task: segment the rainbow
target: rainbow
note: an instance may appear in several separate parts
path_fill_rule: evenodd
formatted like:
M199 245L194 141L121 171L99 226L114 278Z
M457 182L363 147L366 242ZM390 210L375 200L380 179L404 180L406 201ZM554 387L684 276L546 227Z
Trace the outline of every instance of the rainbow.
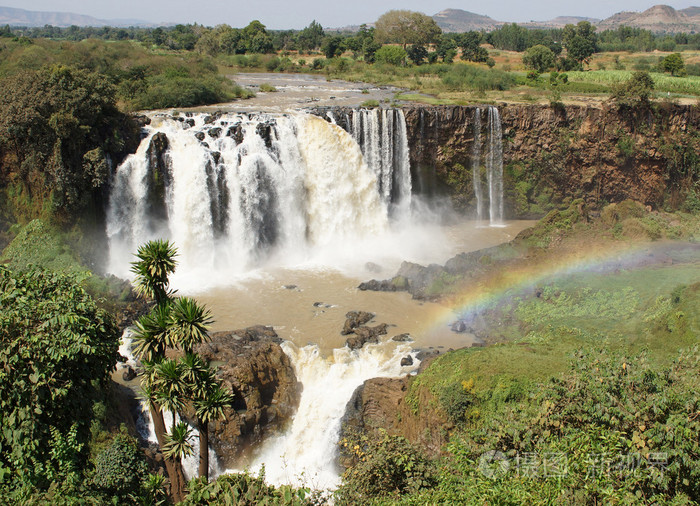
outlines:
M425 331L450 324L458 320L468 321L487 309L494 307L508 298L531 291L538 285L544 284L562 276L585 272L604 274L621 270L637 268L649 264L655 252L689 245L674 243L608 243L583 250L565 253L555 257L551 254L537 258L528 258L517 261L506 270L490 273L488 278L479 279L455 295L437 312L437 316L425 326ZM692 245L693 249L700 251L700 245Z

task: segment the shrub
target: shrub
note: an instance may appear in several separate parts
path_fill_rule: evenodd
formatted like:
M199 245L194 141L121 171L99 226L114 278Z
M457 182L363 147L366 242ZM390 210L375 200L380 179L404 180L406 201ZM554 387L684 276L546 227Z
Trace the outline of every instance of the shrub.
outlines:
M419 449L410 444L404 437L389 435L384 429L379 429L378 433L366 434L359 436L349 436L339 441L341 452L348 458L354 461L354 465L344 472L342 484L336 492L336 504L362 504L375 497L394 497L407 493L413 493L430 486L434 483L433 471L429 462L422 454Z
M0 435L0 468L10 469L20 481L43 487L46 479L57 479L50 472L54 458L51 442L63 441L62 446L75 449L88 439L92 404L101 398L101 392L118 357L119 332L111 317L97 307L94 301L72 278L47 271L33 269L18 275L0 265L0 389L3 393L0 403L0 419L3 429ZM72 430L76 430L74 441L69 436Z
M92 480L93 484L104 493L110 496L125 498L132 494L137 495L141 487L142 478L146 475L147 467L143 453L141 452L135 439L125 433L119 433L112 440L110 445L96 456L94 463L95 467L94 476Z
M405 50L398 46L386 45L383 46L375 52L374 56L377 63L387 63L393 65L402 65L405 61L407 54Z

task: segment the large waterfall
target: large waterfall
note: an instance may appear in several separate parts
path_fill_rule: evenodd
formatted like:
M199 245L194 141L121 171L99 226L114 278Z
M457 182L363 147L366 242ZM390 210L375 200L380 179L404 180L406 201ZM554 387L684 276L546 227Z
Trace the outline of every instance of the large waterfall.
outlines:
M399 219L410 214L411 183L405 120L400 110L359 110L354 112L352 135L335 125L315 116L301 113L278 115L256 114L225 114L213 117L201 113L182 116L154 115L138 151L118 167L113 182L109 203L107 232L110 245L110 271L126 276L131 256L139 244L154 237L168 237L179 249L179 270L192 273L200 272L237 273L246 272L274 258L283 258L287 263L300 262L319 250L351 244L366 236L378 236L387 231L390 216Z
M487 117L486 130L486 144L483 146L482 125L481 116L483 111L479 108L474 109L472 154L471 161L473 186L476 203L476 216L478 221L485 219L484 212L483 178L482 167L485 169L488 192L489 211L488 216L490 226L502 226L504 217L503 194L503 154L501 121L498 109L490 105L486 111Z

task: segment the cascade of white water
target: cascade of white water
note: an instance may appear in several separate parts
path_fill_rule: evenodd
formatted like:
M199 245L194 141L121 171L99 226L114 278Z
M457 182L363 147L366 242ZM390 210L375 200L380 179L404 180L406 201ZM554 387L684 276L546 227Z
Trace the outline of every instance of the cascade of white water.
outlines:
M154 114L145 138L137 152L118 167L114 176L107 214L107 231L110 247L110 272L127 277L129 264L137 246L150 239L160 237L173 240L179 252L177 277L188 276L200 283L203 274L216 271L220 283L274 259L294 262L309 258L309 252L333 244L347 242L382 233L388 225L388 215L397 206L404 210L410 207L411 184L405 121L401 112L393 111L381 122L378 110L354 114L352 118L352 137L339 127L315 116L303 114L281 115L227 114L212 118L201 113L182 119ZM154 216L153 208L162 209L162 216ZM366 151L364 157L357 139Z
M393 200L396 210L395 215L400 218L409 217L411 208L412 182L410 168L410 156L408 143L407 128L404 114L402 110L397 110L395 114L399 117L395 130L395 154L396 166L393 172L395 179L394 183L396 190Z
M310 485L318 489L336 488L340 480L339 471L336 464L337 448L342 418L347 404L356 388L370 378L399 376L416 369L417 363L409 367L401 367L400 360L410 352L410 345L400 345L391 351L392 343L368 345L359 350L351 351L347 347L336 349L331 357L324 358L315 344L299 348L290 343L283 343L283 349L292 361L298 379L303 385L299 408L289 428L279 436L268 439L254 457L251 467L254 472L264 464L266 479L274 484Z
M403 111L394 109L382 109L380 114L380 109L359 109L353 111L352 122L346 122L350 132L360 145L365 161L372 171L377 175L378 191L386 205L390 207L390 213L393 218L400 220L410 216L412 185L410 169L410 161L405 116Z
M490 226L500 226L503 222L503 161L501 121L498 109L493 106L489 106L488 111L488 144L487 167L487 180L489 188L489 200L490 222Z
M473 187L476 199L477 220L481 222L483 218L483 198L481 176L481 111L479 108L475 108L474 113L474 127L473 125L474 136L472 148L472 173Z

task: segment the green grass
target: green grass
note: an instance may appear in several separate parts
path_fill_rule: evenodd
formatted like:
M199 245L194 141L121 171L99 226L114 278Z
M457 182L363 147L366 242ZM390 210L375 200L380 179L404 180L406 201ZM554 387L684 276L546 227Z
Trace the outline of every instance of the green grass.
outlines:
M656 91L662 93L673 93L700 96L700 76L673 77L668 74L656 73L650 73L656 86ZM586 71L582 72L578 71L567 72L568 76L570 82L576 82L600 84L605 85L611 85L629 80L633 72L622 70L599 70L595 71Z

